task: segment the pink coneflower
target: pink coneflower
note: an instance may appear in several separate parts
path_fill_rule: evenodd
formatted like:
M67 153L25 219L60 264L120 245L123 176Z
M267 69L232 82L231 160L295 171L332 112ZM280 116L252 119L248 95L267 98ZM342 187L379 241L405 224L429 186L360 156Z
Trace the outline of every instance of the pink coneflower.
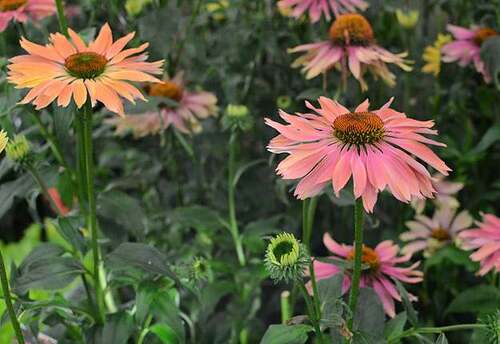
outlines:
M374 35L371 25L361 14L343 14L336 19L331 26L329 33L330 39L326 41L302 45L292 48L288 52L307 52L293 62L292 67L301 67L307 79L313 78L335 67L341 71L344 82L349 70L359 82L363 91L368 88L363 76L368 69L375 77L379 77L390 86L395 86L395 75L388 70L387 63L394 64L406 71L412 70L404 59L407 53L394 54L376 44L374 39Z
M405 224L410 230L401 234L400 239L404 241L410 241L402 250L403 253L412 254L423 250L425 256L430 256L437 250L442 247L453 242L456 238L459 232L471 226L473 219L469 212L465 210L457 214L457 209L449 205L444 205L436 210L432 218L422 215L417 215L414 221L409 221Z
M451 32L454 37L455 41L448 43L442 47L443 58L442 59L443 62L453 62L458 61L459 65L463 67L473 62L477 71L482 74L484 79L487 83L491 81L491 76L486 69L484 63L481 59L480 52L482 44L488 39L499 35L499 32L491 28L485 28L473 27L469 29L453 25L448 25L447 28L449 32Z
M128 115L123 118L118 118L110 119L109 123L116 126L116 134L122 134L131 130L136 138L159 133L172 125L177 130L184 133L198 132L201 128L199 119L203 119L217 114L217 99L215 95L211 93L202 91L190 91L186 90L183 80L182 73L178 73L173 79L167 79L160 83L149 84L144 87L150 98L158 100L159 104L157 108L145 113L137 115ZM176 103L175 107L171 104Z
M278 165L277 172L285 179L301 179L295 190L295 195L300 199L311 197L319 193L326 184L331 183L336 194L345 187L352 175L355 199L362 197L364 207L368 212L372 212L379 192L387 188L399 201L408 202L413 198L433 197L434 189L431 182L431 175L416 158L427 163L446 176L450 170L442 160L424 144L446 146L421 134L437 135L437 131L432 129L434 121L420 121L408 118L405 114L390 108L393 98L378 110L370 111L368 100L359 105L353 113L337 102L325 97L319 97L319 110L306 101L306 106L318 114L309 113L292 115L280 110L280 115L289 125L284 125L266 118L266 123L281 133L270 141L267 149L274 153L286 153L290 155Z
M481 276L486 274L490 271L494 269L495 272L500 272L500 218L490 214L483 214L483 222L477 222L478 228L464 231L459 234L459 237L462 241L461 246L467 250L477 250L469 257L474 261L480 262L481 268L478 273Z
M416 270L420 262L417 262L408 267L398 267L397 264L408 262L411 257L410 253L403 256L398 255L399 251L399 247L391 241L383 241L373 249L363 244L362 255L362 261L368 268L362 271L360 286L373 288L381 300L386 314L390 317L395 317L395 305L394 300L401 301L401 297L392 279L398 280L407 283L417 283L422 281L423 272ZM329 258L342 259L352 263L354 256L354 248L349 245L340 244L334 241L328 233L325 233L323 239L324 244L333 255ZM335 265L314 260L313 265L315 275L317 280L325 279L342 272L342 269ZM351 273L348 269L344 275L342 288L342 292L346 293L349 289L351 285ZM416 296L410 295L412 302L417 300Z
M33 103L37 110L44 108L57 99L57 106L67 107L73 97L77 107L81 108L89 98L93 105L98 101L102 102L107 109L120 115L124 114L123 105L120 96L132 102L136 99L144 99L143 94L129 82L160 82L150 74L161 74L163 61L151 62L146 62L148 55L144 50L148 47L148 42L136 48L124 49L127 43L134 38L135 33L131 33L113 42L112 32L108 24L105 24L94 41L87 45L79 35L70 29L69 32L70 40L60 33L50 34L50 43L44 46L32 43L23 37L20 42L21 47L29 53L11 58L8 67L8 80L19 88L31 88L21 104Z
M39 20L56 13L55 0L0 0L0 32L3 32L7 27L11 20L17 21L23 23L30 19L35 20Z
M341 13L352 12L356 12L356 10L364 11L368 7L368 3L361 0L280 0L277 5L282 9L290 9L292 12L292 16L297 18L303 15L307 10L309 13L309 17L313 23L318 21L323 14L328 21L331 19L332 11L336 17Z
M445 205L451 207L457 208L459 204L458 200L454 197L464 186L464 184L459 182L453 182L446 180L445 176L438 174L434 174L432 178L432 183L436 191L435 195L434 202L438 207ZM426 199L418 199L414 198L411 203L417 214L422 213L425 207Z

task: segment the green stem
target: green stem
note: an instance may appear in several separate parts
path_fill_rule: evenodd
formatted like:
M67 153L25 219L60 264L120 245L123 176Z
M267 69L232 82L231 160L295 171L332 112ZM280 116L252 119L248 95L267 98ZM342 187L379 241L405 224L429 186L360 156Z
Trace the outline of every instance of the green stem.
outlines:
M52 208L57 214L59 216L63 216L60 212L59 208L55 203L48 191L47 185L38 172L31 163L26 164L26 168L31 174L33 178L37 183L40 186L42 193L47 200L50 204Z
M315 331L317 338L320 338L320 344L322 341L322 334L319 322L316 316L316 314L313 303L312 302L310 296L307 291L304 285L300 280L298 283L297 283L305 301L309 317L312 324L315 330Z
M281 311L281 316L282 324L286 324L287 321L291 318L292 314L290 307L290 293L287 289L281 293L280 299Z
M96 216L96 206L94 184L93 146L92 141L92 114L89 102L88 103L84 105L84 107L80 114L84 118L83 125L85 156L85 164L88 206L87 223L87 227L91 234L91 244L93 260L93 267L94 287L96 295L96 301L99 313L98 323L103 323L104 319L104 303L100 279L100 261L98 241L97 221Z
M60 30L67 38L68 36L68 27L64 12L64 6L62 0L54 0L56 1L57 13Z
M314 309L317 322L320 323L322 318L322 314L321 309L319 296L315 274L314 268L313 265L313 260L311 259L309 263L309 268L312 288L313 294L312 298L313 302ZM318 336L320 340L319 341L320 343L324 343L324 339L323 334L322 332L319 332Z
M408 337L415 336L419 334L429 334L446 332L466 330L485 328L488 326L484 324L457 324L459 325L454 325L439 327L410 328L399 335L394 337L389 340L388 344L395 343L399 343L402 338Z
M239 262L241 266L246 266L246 261L242 245L238 227L236 215L235 198L235 191L234 178L236 170L236 159L238 139L238 135L236 131L232 131L229 142L229 150L228 173L228 201L230 228L231 233L234 243Z
M352 333L353 328L354 314L355 312L359 294L359 287L361 274L362 262L363 233L363 206L361 198L358 198L355 202L355 218L354 216L355 224L355 234L354 249L355 253L354 258L354 264L352 276L351 289L349 299L349 307L351 311L351 315L348 320L347 324L349 329Z
M153 321L153 317L150 313L147 318L146 320L143 328L139 335L137 342L137 344L142 344L145 338L149 332L149 326L150 326L152 319Z
M76 141L77 151L77 177L78 185L79 203L80 209L84 215L87 213L86 180L87 180L85 166L85 160L86 152L85 154L84 135L84 116L77 112L75 120Z
M23 344L25 343L21 328L14 309L11 298L7 275L2 253L0 251L0 274L2 289L7 310L19 344Z

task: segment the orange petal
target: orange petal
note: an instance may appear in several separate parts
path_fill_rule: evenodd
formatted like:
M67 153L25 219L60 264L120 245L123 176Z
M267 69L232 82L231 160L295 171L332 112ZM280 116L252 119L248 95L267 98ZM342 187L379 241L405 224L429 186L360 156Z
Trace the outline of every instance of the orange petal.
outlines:
M113 44L112 32L107 22L101 29L95 41L90 44L89 49L90 50L100 54L104 54L105 51Z
M124 59L132 55L141 53L142 52L149 46L149 43L145 43L140 46L136 48L127 49L121 52L115 56L110 60L109 65L112 65L122 61Z
M87 90L82 80L78 79L73 82L73 97L78 108L81 108L84 103L86 102L87 96Z
M53 46L49 45L44 46L33 43L29 41L23 37L20 41L21 47L29 53L35 55L51 60L62 63L64 63L64 58L60 56Z
M134 38L136 32L132 32L119 39L111 45L105 55L107 59L111 59L112 58L120 52L121 52L128 42Z
M87 47L85 43L77 33L71 29L68 29L68 32L73 44L75 45L76 49L80 52L86 51L87 49Z
M124 112L123 105L119 97L115 91L100 81L96 81L95 86L96 96L97 100L103 103L107 109L111 111L116 113L121 116L124 116Z
M53 43L55 50L65 59L69 56L76 53L77 51L75 47L71 44L65 36L59 33L56 33L51 35L51 39Z

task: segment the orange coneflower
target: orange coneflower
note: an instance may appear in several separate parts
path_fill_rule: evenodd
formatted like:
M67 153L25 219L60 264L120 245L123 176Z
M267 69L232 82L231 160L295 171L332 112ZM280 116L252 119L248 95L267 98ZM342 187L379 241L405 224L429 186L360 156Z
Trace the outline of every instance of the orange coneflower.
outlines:
M107 109L120 115L124 115L123 105L120 96L132 102L137 98L145 100L140 91L128 82L160 82L150 74L161 74L163 61L145 62L148 56L144 51L148 46L147 42L138 47L123 50L126 45L134 36L134 31L114 42L109 24L105 24L94 41L87 45L79 35L70 29L69 33L70 39L59 33L51 34L49 43L44 46L33 43L24 38L20 40L21 47L30 54L12 57L8 66L8 80L19 88L27 88L31 89L20 103L25 104L32 102L38 110L44 108L56 99L59 106L66 107L73 98L78 108L83 106L89 97L93 105L98 101L102 102Z

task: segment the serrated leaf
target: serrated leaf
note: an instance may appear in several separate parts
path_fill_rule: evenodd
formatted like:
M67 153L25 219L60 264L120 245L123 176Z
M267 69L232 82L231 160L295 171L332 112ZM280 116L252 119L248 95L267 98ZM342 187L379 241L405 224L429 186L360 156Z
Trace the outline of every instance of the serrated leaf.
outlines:
M302 344L306 342L308 338L308 332L313 330L311 326L307 325L271 325L267 330L264 335L260 343L261 344Z
M403 332L405 325L407 321L407 317L406 312L402 312L398 314L392 319L387 322L384 329L384 338L390 340L398 336Z
M142 235L146 216L143 209L138 201L134 198L118 190L112 190L99 195L97 211L99 216L114 222L130 231L132 233L138 235Z
M369 343L374 344L383 342L383 334L385 315L383 307L380 299L373 289L369 288L360 288L358 302L354 316L354 333L355 331L354 343Z

